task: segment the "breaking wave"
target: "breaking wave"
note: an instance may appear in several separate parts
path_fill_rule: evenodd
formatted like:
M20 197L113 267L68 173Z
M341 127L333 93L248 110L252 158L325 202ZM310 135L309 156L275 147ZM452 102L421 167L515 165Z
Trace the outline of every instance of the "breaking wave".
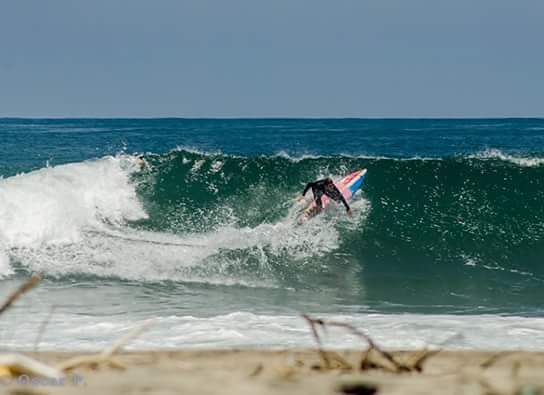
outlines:
M544 271L540 264L544 249L544 167L542 158L507 155L495 150L460 157L399 159L386 157L324 156L292 157L285 153L270 156L244 157L179 148L166 154L146 156L143 170L134 156L124 155L46 168L0 180L0 275L5 277L21 271L38 271L53 277L78 276L119 279L123 281L179 281L262 287L289 287L311 282L315 284L340 270L358 273L364 268L366 278L393 271L404 281L423 271L433 287L443 278L459 276L459 293L476 286L481 277L469 271L478 269L505 285L528 280L542 282ZM354 202L355 218L347 218L337 206L303 226L296 224L301 207L294 202L307 181L330 175L338 177L361 168L369 168L367 180Z

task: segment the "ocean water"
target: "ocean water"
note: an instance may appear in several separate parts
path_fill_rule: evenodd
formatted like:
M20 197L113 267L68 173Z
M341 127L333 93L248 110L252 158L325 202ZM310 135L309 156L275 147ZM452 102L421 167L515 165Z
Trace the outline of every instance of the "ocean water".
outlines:
M304 120L70 119L56 120L0 119L0 297L4 298L34 271L44 276L41 285L18 302L0 321L0 349L101 349L147 318L156 318L155 325L130 345L131 349L260 347L271 348L310 347L314 341L300 313L352 323L372 336L381 345L392 348L439 347L451 348L544 350L544 119L416 120ZM364 185L352 203L353 218L347 217L341 206L333 205L322 215L300 226L296 223L302 206L295 202L306 182L326 176L338 178L361 167L369 169ZM332 347L357 347L360 341L340 331L330 332L325 343ZM144 155L145 168L138 166L138 155Z

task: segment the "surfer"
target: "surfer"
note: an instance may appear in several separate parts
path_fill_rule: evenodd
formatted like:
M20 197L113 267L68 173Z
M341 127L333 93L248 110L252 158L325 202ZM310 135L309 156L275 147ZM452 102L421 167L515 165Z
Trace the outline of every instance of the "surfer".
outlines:
M327 178L313 182L308 183L305 188L300 199L303 200L305 195L309 189L311 189L317 206L317 212L319 212L323 209L322 200L322 196L325 195L331 199L337 202L342 202L346 209L347 214L351 217L352 213L350 207L342 194L334 184L333 180L328 177Z
M143 170L146 166L146 162L144 158L144 155L138 155L136 159L136 163L140 170Z

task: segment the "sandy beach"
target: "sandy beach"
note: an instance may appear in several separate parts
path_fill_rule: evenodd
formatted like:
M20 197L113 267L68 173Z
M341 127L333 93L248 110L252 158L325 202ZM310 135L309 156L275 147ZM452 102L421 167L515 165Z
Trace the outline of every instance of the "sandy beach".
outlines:
M30 379L24 376L17 379L3 378L1 392L9 394L81 394L98 393L103 394L144 393L169 394L334 394L338 393L355 394L461 394L536 394L544 391L544 353L516 352L453 352L443 351L430 356L422 363L422 372L396 373L379 368L369 367L362 371L357 367L350 370L334 364L330 369L325 369L317 351L281 351L226 350L222 351L192 351L126 352L115 356L113 365L108 363L76 368L61 381ZM43 352L25 354L52 366L77 354L68 353ZM338 354L355 367L361 359L361 352L347 351ZM394 357L400 361L407 361L416 357L419 352L395 352Z

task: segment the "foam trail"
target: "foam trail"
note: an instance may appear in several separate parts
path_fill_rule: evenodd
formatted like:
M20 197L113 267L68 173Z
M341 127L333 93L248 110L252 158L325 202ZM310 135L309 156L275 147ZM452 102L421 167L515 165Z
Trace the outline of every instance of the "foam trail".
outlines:
M325 222L331 220L322 215L304 226L296 225L296 212L294 207L283 220L273 224L264 223L252 228L227 225L205 233L192 233L184 235L148 231L116 226L104 226L82 231L80 239L72 243L50 244L45 248L19 248L12 250L12 254L30 270L43 272L56 277L74 274L82 274L103 277L115 277L127 280L150 282L166 280L188 282L201 282L226 285L241 285L255 287L277 287L276 276L278 266L287 265L294 259L301 265L313 263L305 257L318 256L337 248L339 244L339 236L337 228ZM369 204L361 198L357 211L363 219ZM359 221L357 217L351 220Z
M306 226L297 226L291 214L277 224L262 224L252 228L248 227L238 228L233 225L224 226L215 231L199 234L177 235L133 229L126 227L104 227L99 230L84 231L79 242L54 245L41 249L21 248L13 252L31 270L42 271L55 276L70 274L90 274L103 277L117 277L128 280L147 281L159 281L168 280L188 282L202 282L227 285L235 284L262 287L276 287L275 276L270 261L283 262L282 255L297 259L323 254L338 247L339 239L338 231L332 226L323 226L324 218L317 218ZM242 257L235 254L244 250Z

